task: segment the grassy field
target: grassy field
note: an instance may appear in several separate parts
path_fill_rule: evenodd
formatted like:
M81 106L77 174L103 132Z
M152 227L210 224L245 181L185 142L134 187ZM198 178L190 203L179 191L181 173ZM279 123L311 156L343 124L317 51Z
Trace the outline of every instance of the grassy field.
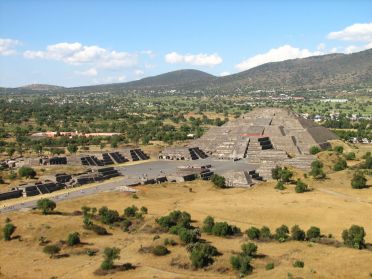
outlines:
M351 171L346 170L336 173L331 173L326 180L319 182L304 178L314 191L296 195L291 184L283 191L274 190L274 181L260 184L251 189L216 189L209 182L197 181L185 183L137 187L139 199L133 199L129 193L106 193L74 200L58 203L57 209L66 214L45 216L32 212L18 212L0 216L0 223L4 224L5 217L9 217L17 227L15 235L21 236L22 242L16 239L9 242L0 241L0 278L81 278L100 278L92 273L101 265L103 248L115 246L121 248L121 258L118 263L130 262L138 267L134 270L107 275L103 278L235 278L236 274L231 269L229 262L231 255L240 250L240 245L246 241L246 237L222 238L202 234L202 238L212 243L224 255L217 257L213 265L201 270L196 270L176 266L190 263L186 249L180 244L169 248L172 253L163 257L158 257L148 254L138 253L140 248L162 243L166 237L179 241L177 236L162 233L159 240L152 240L156 234L150 231L155 227L155 218L177 209L188 211L191 215L195 225L200 226L203 219L208 215L214 216L217 221L226 221L240 227L243 231L253 225L259 227L266 225L273 231L283 223L290 227L295 224L306 230L311 226L318 226L325 235L331 234L340 241L342 230L356 224L364 226L367 234L366 241L372 243L372 224L370 220L372 208L372 188L361 190L353 190L350 186ZM253 260L254 272L248 278L333 278L370 278L372 257L372 251L338 248L312 243L291 241L286 243L271 242L267 243L258 242L258 253L263 256ZM82 217L70 214L84 205L100 207L105 205L122 213L124 208L133 204L139 207L146 206L149 210L142 227L136 232L129 233L123 232L118 228L107 228L112 234L108 236L98 236L82 228ZM69 258L51 259L42 252L42 247L38 245L38 240L42 235L53 243L66 239L68 233L78 231L85 244L74 248L64 248L61 253L69 253ZM88 257L83 250L88 248L100 249L95 257ZM293 268L292 263L296 260L302 260L306 263L303 269ZM267 262L275 262L275 269L268 271L264 270Z

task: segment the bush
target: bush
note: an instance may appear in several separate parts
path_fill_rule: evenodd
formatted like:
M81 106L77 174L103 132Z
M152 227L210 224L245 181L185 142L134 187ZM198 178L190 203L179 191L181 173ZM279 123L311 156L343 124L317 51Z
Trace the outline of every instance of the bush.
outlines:
M122 231L126 232L129 231L129 227L133 224L132 223L129 219L124 219L120 224L120 229L121 227Z
M142 206L140 210L142 212L140 213L147 214L148 214L148 210L147 207Z
M366 181L367 183L367 180L364 175L360 172L355 172L351 181L351 184L352 188L356 189L360 189L367 188Z
M347 231L347 229L343 231L342 236L345 245L354 248L358 249L362 249L366 247L364 238L366 234L363 227L355 225L352 225Z
M313 226L311 227L307 230L306 235L307 239L310 240L320 238L321 234L320 229L317 227Z
M240 255L236 255L238 256L233 256L230 258L230 262L233 269L237 271L242 275L247 275L251 273L253 269L252 265L250 264L251 258L246 256Z
M125 208L124 212L124 216L127 217L135 217L136 213L137 213L138 209L135 205L133 205L130 207Z
M287 234L289 234L289 230L287 226L285 225L281 225L283 226L278 227L276 230L275 238L280 242L284 242L288 239L289 235Z
M93 231L94 232L98 235L108 235L108 233L106 229L105 228L95 224L91 224L91 225L84 227L86 228Z
M214 261L213 256L217 256L218 252L216 248L206 243L202 243L198 242L191 246L191 252L190 256L191 262L193 267L197 268L201 268L209 265L213 263Z
M212 174L211 180L214 185L219 188L226 188L226 182L224 177L216 174L214 174L213 176Z
M249 239L254 240L256 240L260 238L260 230L257 228L253 226L251 227L250 228L246 230L246 233Z
M200 234L198 231L198 230L187 229L185 228L181 228L180 230L179 228L178 234L181 241L187 244L192 243L194 243L198 241L199 240Z
M74 232L74 233L69 234L67 240L68 247L69 246L73 246L78 244L82 241L80 241L80 236L78 232Z
M152 249L152 253L157 256L163 256L169 254L170 252L165 246L159 245L157 246L156 246Z
M212 230L215 223L214 220L214 218L210 216L208 216L204 219L203 224L202 230L205 232L209 234L212 233Z
M301 241L305 240L305 232L301 229L300 228L298 225L294 225L291 229L291 236L293 240Z
M3 237L5 241L10 241L11 239L12 234L15 232L16 228L13 224L8 222L9 223L6 223L3 229Z
M310 154L314 155L320 152L321 151L320 147L316 146L312 146L309 150Z
M164 245L166 246L170 246L168 245L173 246L177 244L176 241L175 241L172 239L167 238L165 239L164 240Z
M303 268L304 266L304 262L299 260L297 260L293 263L293 267L298 268Z
M265 270L271 270L275 268L273 267L275 267L273 262L268 263L265 267Z
M120 249L115 247L109 248L111 247L106 247L104 250L104 260L101 265L101 269L106 270L112 269L114 266L113 262L117 259L120 259Z
M284 190L285 189L284 184L282 181L278 181L275 187L275 189L282 190Z
M50 255L51 259L53 257L61 251L59 250L61 250L59 246L55 245L48 245L43 248L43 252L49 255Z
M364 160L366 161L361 165L361 168L366 169L372 169L372 157L368 157Z
M242 244L241 247L242 251L242 255L252 257L255 255L256 255L257 250L257 246L253 243L249 242L248 243Z
M306 184L299 179L298 179L296 183L295 190L296 193L303 193L307 191L308 191L308 187L307 184Z
M235 226L230 225L226 222L216 222L213 227L212 229L212 233L213 235L225 237L225 236L234 235L240 233L240 229Z
M156 220L156 221L160 226L169 230L170 228L174 226L179 225L179 227L190 228L191 217L189 213L176 210L177 211L173 211L166 216L163 216Z
M37 207L40 211L41 210L44 215L48 214L53 211L56 207L56 203L50 199L44 198L37 201Z
M347 164L346 160L340 159L338 162L337 161L333 167L334 172L335 171L339 171L343 170L347 168Z
M317 160L316 160L311 163L311 170L309 174L315 178L316 179L322 179L326 176L323 170L323 163L321 161Z
M107 224L112 224L119 220L119 213L115 210L111 210L104 206L99 209L98 214L100 217L102 223Z
M337 153L340 154L342 154L344 149L343 148L342 146L335 146L333 150Z
M345 155L346 160L355 160L356 158L356 154L354 152L350 152Z
M276 167L271 170L272 178L276 180L279 180L280 178L280 173L281 167L277 167L279 166Z
M36 176L36 171L33 169L29 167L24 166L22 167L18 170L18 173L20 177L33 178Z
M265 226L263 226L260 230L260 237L263 239L270 239L272 237L271 232L269 227Z

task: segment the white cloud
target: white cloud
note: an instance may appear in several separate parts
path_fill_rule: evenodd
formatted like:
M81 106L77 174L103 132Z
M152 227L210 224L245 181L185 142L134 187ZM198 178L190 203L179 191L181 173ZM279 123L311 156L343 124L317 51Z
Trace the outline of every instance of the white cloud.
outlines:
M225 71L223 72L222 72L218 75L221 76L225 76L230 75L230 72Z
M348 46L344 49L344 53L347 53L348 54L361 51L372 48L372 41L371 43L364 45L360 46L352 45Z
M85 71L76 71L75 73L79 75L88 76L96 76L98 75L98 71L94 68L91 68Z
M46 51L31 51L29 50L24 52L24 57L31 59L39 58L42 59L61 61L67 64L74 65L90 64L97 68L111 69L118 68L131 67L137 65L137 54L135 54L124 52L111 51L94 45L90 46L85 46L78 42L72 43L65 42L47 46Z
M326 46L324 43L320 43L319 45L318 43L317 50L323 50L327 47Z
M184 54L179 54L176 52L172 52L165 55L165 61L170 64L176 64L181 63L199 66L205 66L212 67L219 64L223 61L221 57L217 54L188 54L182 55Z
M144 75L144 71L137 69L139 70L135 70L134 73L137 77L140 77Z
M313 52L307 49L302 49L293 47L289 45L284 45L277 48L274 48L265 53L256 55L245 60L235 66L235 68L241 71L249 69L269 62L277 62L286 60L290 59L303 58L311 56L324 54L320 51L315 51Z
M371 42L372 42L372 23L358 23L349 26L340 31L332 32L330 32L327 36L328 39L342 40L347 41Z
M122 75L118 75L120 76L109 76L101 78L95 79L94 78L93 83L98 84L113 83L118 82L122 82L126 81L126 76Z
M8 56L16 54L15 46L20 45L20 41L12 39L2 38L0 38L0 56Z

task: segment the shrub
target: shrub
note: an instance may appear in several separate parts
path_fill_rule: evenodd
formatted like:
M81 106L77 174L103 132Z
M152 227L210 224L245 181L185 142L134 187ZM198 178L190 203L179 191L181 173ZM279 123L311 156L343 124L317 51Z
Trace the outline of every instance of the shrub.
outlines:
M267 264L266 263L265 270L271 270L275 268L273 267L275 267L273 262L271 262Z
M242 255L248 256L250 257L254 257L252 256L256 255L257 250L257 246L253 243L249 242L248 243L242 244L241 247L242 251Z
M73 246L78 244L82 241L80 241L80 236L78 232L74 232L74 233L69 234L67 239L67 243L69 246Z
M213 176L212 174L211 180L214 185L219 188L226 188L226 182L224 177L216 174L214 174Z
M280 178L282 182L289 182L293 175L293 172L288 169L285 167L279 171Z
M101 264L101 269L106 270L112 269L114 266L113 262L117 259L120 259L120 249L115 247L109 248L111 247L106 247L104 250L104 260Z
M301 229L300 228L298 225L294 225L291 229L291 236L293 240L301 241L305 240L305 232Z
M306 235L307 239L310 240L320 238L321 234L320 229L317 227L313 226L311 227L307 230Z
M18 173L20 177L33 178L36 176L36 171L33 169L29 167L24 166L22 167L18 170Z
M230 258L230 262L233 269L239 272L243 276L251 273L253 269L252 265L250 264L251 258L246 256L240 255L236 255L238 256L233 256Z
M246 230L246 233L249 239L254 240L256 240L260 238L260 230L257 228L253 226L251 227L250 228Z
M275 238L280 242L284 242L288 239L289 235L288 236L289 231L288 227L285 225L281 225L283 226L278 227L276 230Z
M362 249L366 247L364 238L366 234L363 227L355 225L353 225L348 229L350 230L345 229L342 234L342 236L345 245L354 248L358 249Z
M91 225L84 227L87 229L91 230L97 234L98 235L108 235L108 234L107 230L103 227L95 224L91 224Z
M323 163L321 161L317 160L316 160L311 163L311 170L309 174L315 178L316 179L322 179L326 176L323 170Z
M134 205L131 206L124 209L124 216L127 217L135 217L136 214L138 210L138 208Z
M367 180L364 175L360 172L355 172L351 181L351 184L352 188L357 189L367 188L367 186L366 184Z
M10 241L11 239L12 234L15 232L16 228L12 223L7 222L4 227L3 230L3 237L5 241Z
M304 266L304 262L299 260L297 260L293 263L293 267L298 268L303 268Z
M284 184L282 181L278 181L275 187L275 189L282 190L284 190L285 189Z
M309 150L310 154L314 155L320 152L321 151L320 147L316 146L312 146Z
M343 148L342 146L335 146L333 150L337 153L340 154L342 154L344 149Z
M308 187L307 184L306 184L299 179L298 179L296 183L295 190L296 193L303 193L307 191L308 191Z
M356 156L354 152L350 152L345 155L346 160L355 160L356 158Z
M165 246L159 245L157 246L156 246L152 249L152 253L157 256L163 256L169 254L170 252Z
M140 213L147 214L148 212L148 211L147 207L142 206L140 210L142 212Z
M203 224L202 230L207 233L212 233L212 230L215 223L214 220L214 218L210 216L208 216L204 219Z
M371 158L372 156L370 151L366 152L362 157L364 159Z
M270 239L272 237L271 232L269 227L265 226L263 226L260 230L260 237L263 239Z
M334 172L335 171L339 171L343 170L347 168L347 164L346 160L340 159L338 162L337 161L333 167Z
M86 252L87 255L91 257L91 256L95 256L96 255L98 251L93 249L87 249Z
M230 235L234 235L240 233L240 229L235 226L230 225L226 222L216 222L213 227L212 230L212 234L217 236L221 236L224 237Z
M43 248L43 252L47 254L52 258L61 251L60 247L56 245L48 245Z
M125 232L129 231L129 227L133 224L132 223L129 219L124 219L120 224L120 229L121 227L122 231L126 231Z
M202 243L198 242L191 246L191 252L190 257L192 266L196 268L201 268L209 265L213 263L214 261L213 256L217 256L218 252L216 248L206 243Z
M53 211L56 207L56 203L50 199L44 198L37 201L37 207L40 211L41 210L44 215L48 214Z
M361 165L361 168L366 169L372 169L372 157L368 157L364 160L366 161Z
M198 230L187 229L185 228L181 228L178 232L179 237L181 241L187 244L192 243L194 243L198 241L200 236L200 234L198 231Z
M99 209L98 214L100 217L101 222L105 224L112 224L117 221L119 220L119 213L115 210L111 210L104 206Z
M177 211L173 211L166 216L163 216L156 220L156 221L160 226L169 230L172 227L178 225L185 228L190 228L191 217L189 213L176 210Z
M272 178L276 180L279 180L280 178L280 173L281 167L278 166L276 167L271 170Z
M173 239L172 239L167 238L165 239L164 240L164 245L166 246L170 246L168 245L173 246L177 244Z

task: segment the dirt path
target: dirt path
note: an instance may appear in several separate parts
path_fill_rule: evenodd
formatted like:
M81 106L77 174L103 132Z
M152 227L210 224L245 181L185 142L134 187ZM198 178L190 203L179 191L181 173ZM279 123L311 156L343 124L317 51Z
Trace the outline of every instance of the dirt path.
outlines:
M356 197L342 193L337 192L332 190L327 189L323 189L319 188L315 190L325 193L341 199L345 200L345 199L349 201L366 203L370 205L372 205L372 200L368 200L357 197Z

